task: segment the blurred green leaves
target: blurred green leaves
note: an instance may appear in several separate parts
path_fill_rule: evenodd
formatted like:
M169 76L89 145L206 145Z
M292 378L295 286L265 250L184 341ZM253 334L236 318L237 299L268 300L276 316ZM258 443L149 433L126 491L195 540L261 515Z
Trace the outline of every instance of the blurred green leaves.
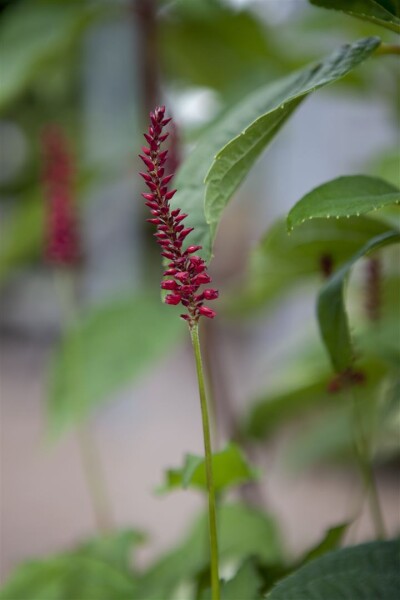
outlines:
M324 8L338 10L363 20L369 21L375 24L396 32L400 34L400 5L399 0L310 0L311 4Z
M256 473L248 464L239 448L235 444L231 443L222 451L214 454L212 459L213 469L214 486L217 493L226 490L230 487L256 479ZM177 488L196 488L207 492L205 464L204 458L197 455L187 454L185 458L184 464L181 469L171 469L166 472L165 483L160 490L162 492L170 491Z
M228 561L242 561L249 556L253 556L268 564L274 564L280 562L282 558L282 550L277 527L273 519L267 514L255 509L238 504L225 504L219 507L218 516L219 538L219 548L220 560L222 564ZM174 593L179 583L185 581L189 581L207 568L209 563L209 556L207 533L207 517L205 513L195 524L185 540L174 550L157 561L145 574L142 579L138 595L139 599L161 598L165 600L173 600L177 597Z
M2 61L0 95L0 111L5 109L18 95L25 91L43 67L57 64L66 52L76 44L85 27L92 19L101 14L104 8L83 2L25 2L8 9L3 16L0 27L0 48Z
M178 190L172 205L180 207L190 215L190 225L195 227L192 237L194 243L203 245L203 258L210 260L212 253L212 247L218 224L225 206L256 160L300 102L311 92L333 82L342 77L370 56L380 42L379 38L371 37L342 47L323 60L264 87L251 94L219 120L217 124L209 130L183 164L177 175L176 186Z
M74 599L97 600L131 600L136 597L136 576L131 567L131 554L135 547L143 541L143 535L135 531L127 530L107 535L93 540L80 546L75 550L54 556L46 560L27 562L18 568L0 591L0 600L70 600Z
M340 177L325 183L312 190L300 199L289 212L287 219L288 228L291 230L308 219L358 216L365 213L371 212L386 206L400 203L400 190L382 179L362 175Z
M181 320L162 305L156 292L153 296L144 294L119 299L83 314L79 320L66 334L54 358L50 375L49 400L48 408L50 432L54 434L61 432L64 428L85 418L111 395L156 363L183 335L185 328Z
M375 542L347 548L330 553L313 561L280 582L275 587L266 597L269 600L345 600L349 598L353 600L375 600L379 598L387 600L395 600L400 586L400 577L398 565L400 547L399 540L383 542Z

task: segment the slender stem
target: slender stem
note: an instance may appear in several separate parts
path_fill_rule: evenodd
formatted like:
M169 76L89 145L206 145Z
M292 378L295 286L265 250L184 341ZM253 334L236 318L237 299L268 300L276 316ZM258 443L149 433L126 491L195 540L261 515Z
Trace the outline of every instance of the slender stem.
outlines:
M114 525L113 523L112 512L98 448L88 423L83 423L77 426L77 438L83 471L86 482L94 517L98 530L106 532L112 529ZM72 327L76 325L77 320L76 313L76 306L77 302L76 293L76 281L73 273L59 269L54 269L54 279L63 313L66 324ZM78 365L83 367L85 357L77 356ZM79 381L82 382L82 377L79 377ZM79 347L77 352L81 353Z
M361 476L363 480L369 503L371 515L374 525L377 538L383 540L386 536L386 531L376 483L370 460L370 456L369 441L363 425L364 414L360 409L358 400L353 390L353 433L355 453Z
M394 44L389 44L383 43L376 49L375 53L378 55L399 55L400 53L400 45Z
M212 453L209 421L207 401L199 338L198 326L197 324L190 327L190 331L196 365L202 417L203 433L205 454L206 476L208 492L209 526L211 569L211 580L212 600L219 600L220 596L218 554L218 542L216 516L216 503L212 464Z

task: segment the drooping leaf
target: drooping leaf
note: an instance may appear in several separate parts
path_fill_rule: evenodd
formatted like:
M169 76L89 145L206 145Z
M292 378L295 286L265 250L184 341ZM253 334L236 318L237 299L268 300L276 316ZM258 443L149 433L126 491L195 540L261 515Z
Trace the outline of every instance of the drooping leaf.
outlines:
M79 321L67 332L54 358L51 372L48 407L50 431L57 434L66 427L83 419L120 388L152 366L180 339L184 332L183 324L178 317L161 304L156 291L154 295L143 294L112 301L83 315Z
M368 242L343 265L327 282L321 290L318 299L317 309L320 332L334 368L338 372L342 372L351 366L354 356L353 347L344 300L344 288L345 282L353 266L359 259L373 251L383 247L400 241L400 232L390 231L373 238Z
M246 280L227 302L225 308L228 313L246 313L250 315L257 309L261 308L280 294L288 290L298 283L303 283L308 278L323 278L323 262L328 260L334 270L357 251L372 237L387 232L387 225L372 219L362 216L347 219L313 220L304 223L288 234L284 220L277 221L266 233L252 252Z
M310 92L329 84L342 77L366 59L381 42L378 38L372 37L342 47L320 62L309 66L285 78L268 85L251 94L219 120L216 126L209 129L198 145L185 161L177 175L176 181L177 193L172 204L181 208L190 215L187 221L196 228L191 237L191 243L203 245L203 257L207 260L211 259L213 242L218 224L225 206L258 157L293 111ZM205 198L205 179L207 188Z
M261 595L260 591L263 582L259 573L251 560L248 560L240 567L234 578L226 582L222 582L221 589L221 600L237 600L241 599L252 600L261 600ZM200 600L211 600L211 590L207 589L201 595Z
M268 564L275 564L282 560L282 549L275 523L269 515L255 509L238 504L223 504L218 511L219 548L220 560L222 564L226 561L244 560L247 556L253 556ZM207 516L205 513L195 524L188 536L180 546L157 561L143 576L138 594L139 598L163 598L163 600L174 600L175 596L174 591L181 582L190 580L197 574L204 570L209 565L209 545L207 535Z
M396 600L400 584L399 560L400 556L400 541L375 542L347 548L327 554L311 562L277 584L273 590L265 597L269 600L378 600Z
M381 179L362 175L340 177L323 184L314 189L298 201L290 211L287 218L288 229L290 230L307 220L317 218L327 218L356 216L374 211L388 205L400 204L400 190L394 186Z
M225 449L220 452L214 454L212 460L213 466L214 484L216 492L221 492L233 486L256 479L256 473L248 464L239 448L231 442ZM187 453L183 467L180 469L171 469L166 472L165 482L160 491L164 492L179 488L186 488L190 487L202 490L207 492L205 464L204 457L188 454Z
M399 0L310 0L311 4L324 8L338 10L346 13L350 15L361 19L366 20L396 32L400 33L400 5Z
M61 554L45 560L28 562L19 567L5 584L0 593L0 600L68 600L75 599L96 600L134 600L136 596L136 576L130 566L130 555L135 546L143 540L143 535L134 531L123 531L97 539L92 540L72 551Z

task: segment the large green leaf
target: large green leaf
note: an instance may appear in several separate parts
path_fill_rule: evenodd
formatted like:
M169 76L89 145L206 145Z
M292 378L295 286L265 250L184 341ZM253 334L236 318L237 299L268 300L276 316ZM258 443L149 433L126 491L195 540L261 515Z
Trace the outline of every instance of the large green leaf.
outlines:
M212 459L214 484L216 492L220 492L230 487L252 480L256 479L256 473L248 464L239 448L231 442L225 449L220 452L214 454ZM196 455L187 454L185 458L184 464L181 469L171 469L166 472L165 482L160 491L164 492L179 488L186 488L190 487L207 491L205 464L204 458Z
M400 190L393 185L381 179L362 175L340 177L323 184L314 189L298 201L288 214L287 221L289 230L309 219L358 216L365 213L371 212L386 206L400 203Z
M72 551L61 554L46 560L28 562L19 567L6 583L0 592L0 600L108 600L134 600L136 596L136 577L130 567L130 556L134 547L143 540L143 535L133 531L121 531L89 542Z
M279 537L275 523L269 515L258 510L237 504L224 504L218 509L219 549L220 558L222 565L227 561L241 561L249 556L253 556L268 564L274 564L282 560L282 552ZM174 593L180 582L189 580L209 566L209 545L207 533L208 529L207 521L208 517L205 513L196 523L184 541L180 546L157 561L146 573L142 579L138 595L140 599L153 600L172 600L176 597Z
M323 60L264 87L250 95L218 121L217 125L209 130L202 140L184 163L177 176L176 185L179 191L175 196L173 204L182 208L190 215L190 224L196 228L191 237L191 242L203 245L203 255L208 261L212 253L212 246L218 224L225 206L258 157L293 111L310 92L336 81L371 55L380 42L379 38L372 37L343 46ZM205 187L204 183L206 179L207 189L204 200Z
M9 8L5 13L0 28L0 44L2 64L1 71L0 100L0 110L7 106L17 96L26 89L42 66L54 61L61 57L76 41L78 35L83 29L96 15L100 14L99 7L90 6L86 3L62 2L55 3L45 2L25 2ZM100 7L101 12L105 9Z
M354 352L344 300L344 288L345 282L355 262L364 256L375 250L400 241L400 234L396 231L389 231L371 239L340 268L327 282L320 291L317 310L321 335L331 360L332 364L336 371L341 372L350 367L354 358Z
M288 234L284 220L279 220L266 233L252 252L246 280L225 304L227 312L252 314L254 310L262 307L282 293L297 284L305 282L307 278L322 277L322 262L328 258L334 270L348 259L372 237L387 232L387 225L366 217L352 217L348 219L313 220L306 222Z
M308 564L277 584L275 588L265 597L269 600L397 600L400 584L400 572L399 568L400 552L400 543L397 541L375 542L347 548L328 554Z
M184 333L186 327L176 314L160 303L157 292L152 295L138 295L116 300L88 312L67 332L54 359L51 372L48 408L51 432L58 433L65 427L86 417L112 394L151 366L174 346Z
M333 9L341 11L358 18L369 21L396 32L400 33L400 4L399 0L309 0L313 5L329 9Z

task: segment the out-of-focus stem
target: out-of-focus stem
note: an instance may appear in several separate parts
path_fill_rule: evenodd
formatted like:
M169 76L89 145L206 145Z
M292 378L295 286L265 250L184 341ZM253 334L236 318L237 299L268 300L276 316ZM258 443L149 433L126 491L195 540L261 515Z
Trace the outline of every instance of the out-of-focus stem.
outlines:
M206 476L208 495L209 528L210 546L211 582L212 600L220 600L219 572L218 545L216 514L216 504L212 462L212 454L210 428L204 376L202 362L200 344L199 338L198 325L190 326L190 332L195 358L201 408L205 456Z
M352 395L353 411L353 436L355 452L358 465L365 489L369 504L371 516L374 524L376 535L378 539L384 539L386 536L385 526L376 483L370 459L369 442L367 435L364 428L363 420L364 416L359 407L359 403L354 391Z
M95 440L88 423L83 423L77 426L77 438L83 470L89 494L94 517L99 531L105 532L111 530L114 526L111 508L99 453ZM54 278L65 321L69 326L74 327L77 321L76 314L76 282L74 273L69 270L54 269ZM76 356L81 371L84 371L84 357Z

